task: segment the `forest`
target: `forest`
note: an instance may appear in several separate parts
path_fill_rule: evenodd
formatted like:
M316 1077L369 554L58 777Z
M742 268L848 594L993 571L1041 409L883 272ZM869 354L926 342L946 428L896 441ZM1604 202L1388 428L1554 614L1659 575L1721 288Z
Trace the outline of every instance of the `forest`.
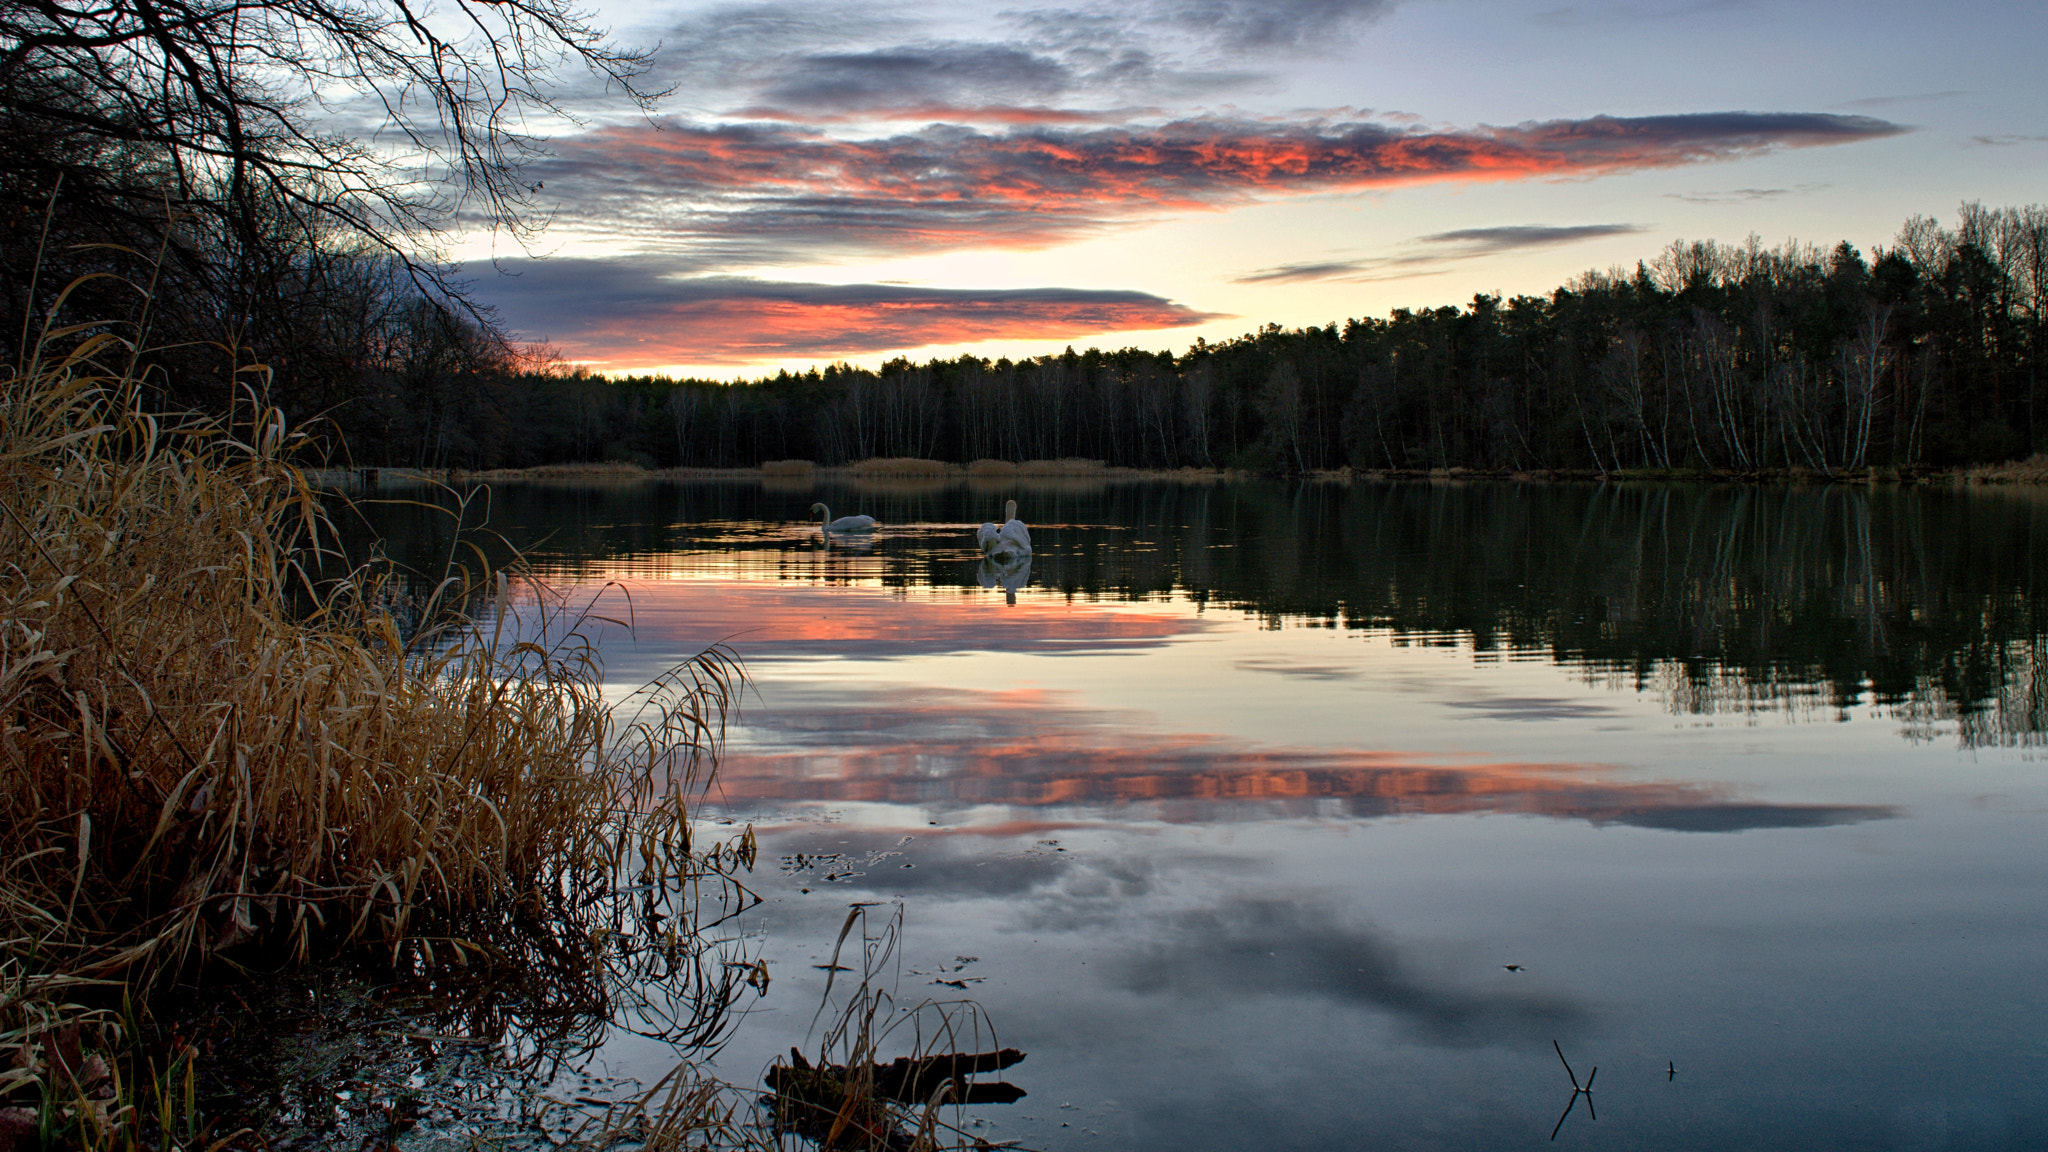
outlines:
M1327 469L1763 473L1938 469L2024 457L2044 449L2039 377L2048 358L2048 208L1963 204L1953 229L1919 216L1868 258L1851 245L1678 242L1633 268L1586 273L1545 296L1477 296L1465 307L1421 308L1298 330L1271 325L1233 340L1171 352L1068 350L1023 360L893 360L875 371L840 364L739 383L540 370L483 320L416 298L388 261L358 262L346 308L311 300L293 331L321 338L267 351L274 400L298 419L327 418L355 464L472 470L607 460L657 467L733 467L791 458L831 465L879 456L948 460L1080 458L1139 468L1224 467L1287 474Z

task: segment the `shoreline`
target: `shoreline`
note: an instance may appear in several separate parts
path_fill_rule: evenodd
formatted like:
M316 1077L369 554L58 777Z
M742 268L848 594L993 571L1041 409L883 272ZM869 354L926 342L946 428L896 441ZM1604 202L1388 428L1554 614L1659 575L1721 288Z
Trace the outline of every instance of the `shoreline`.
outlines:
M516 469L316 468L307 471L321 486L337 488L401 484L546 483L641 483L656 481L750 480L797 486L820 480L914 482L1143 482L1222 483L1266 479L1348 484L1358 482L1676 483L1751 485L1806 484L1907 485L1943 487L2048 485L2048 453L2021 460L1946 469L1899 469L1880 467L1825 473L1802 468L1730 473L1677 469L1648 469L1602 472L1589 469L1359 469L1347 467L1290 473L1224 468L1146 469L1073 459L1016 463L986 460L965 464L916 459L877 459L827 467L806 461L770 461L753 467L648 469L634 464L611 462L543 465Z

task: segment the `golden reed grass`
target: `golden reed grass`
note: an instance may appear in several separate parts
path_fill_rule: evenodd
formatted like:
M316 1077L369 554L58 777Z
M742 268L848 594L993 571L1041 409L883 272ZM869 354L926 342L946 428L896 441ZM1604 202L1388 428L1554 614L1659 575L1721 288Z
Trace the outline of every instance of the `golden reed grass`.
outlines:
M1960 482L1966 484L2037 484L2048 483L2048 453L2037 453L2025 459L1972 467L1962 471Z
M289 962L370 947L385 955L457 958L486 949L492 925L568 917L624 884L661 884L703 866L690 852L686 798L694 775L716 748L741 671L719 650L673 671L621 719L603 704L595 651L550 599L497 572L479 584L452 577L431 599L428 628L406 634L388 610L396 587L368 566L326 583L313 576L331 538L318 497L292 459L302 445L277 412L246 404L231 423L146 412L130 347L103 329L80 326L45 333L33 358L0 379L0 959L21 980L118 982L144 999L215 960ZM10 1002L18 1008L38 994L23 985Z
M953 466L937 460L907 457L871 458L859 461L846 466L846 471L857 476L944 476L953 470Z

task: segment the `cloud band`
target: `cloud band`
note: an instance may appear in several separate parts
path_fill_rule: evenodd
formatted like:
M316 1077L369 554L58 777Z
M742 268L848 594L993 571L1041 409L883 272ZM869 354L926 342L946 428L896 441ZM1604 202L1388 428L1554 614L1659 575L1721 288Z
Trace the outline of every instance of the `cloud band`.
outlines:
M949 124L887 137L851 139L785 124L670 124L612 128L556 141L556 155L535 172L585 212L584 225L703 255L707 267L793 259L827 250L1041 247L1132 220L1229 206L1276 195L1371 189L1429 181L1485 181L1590 176L1735 158L1781 149L1864 141L1904 132L1898 124L1858 114L1724 112L1644 117L1597 117L1461 130L1407 129L1379 123L1279 123L1249 120L1186 120L1151 128L1028 128L994 133Z
M532 266L522 277L491 282L490 295L511 328L556 344L568 357L602 367L656 365L723 366L786 357L862 354L1000 339L1049 339L1191 326L1217 317L1143 292L1054 288L1011 290L946 290L882 284L825 285L724 277L679 278L670 274L673 264L656 256L618 259L552 259Z

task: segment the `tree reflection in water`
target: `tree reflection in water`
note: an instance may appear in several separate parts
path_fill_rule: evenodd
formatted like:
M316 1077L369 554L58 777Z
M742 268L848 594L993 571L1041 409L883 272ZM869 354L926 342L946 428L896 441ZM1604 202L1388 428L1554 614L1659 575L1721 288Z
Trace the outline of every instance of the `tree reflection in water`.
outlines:
M1313 623L1392 636L1398 643L1468 645L1483 658L1530 654L1582 669L1586 676L1658 693L1676 715L1778 711L1824 717L1865 702L1893 712L1916 740L1952 729L1963 745L2037 745L2048 728L2048 609L2039 571L2039 540L2048 537L2048 500L2033 490L1909 486L1440 482L1129 482L1020 478L1001 481L1041 510L1030 584L1076 600L1133 601L1177 595L1212 608L1243 609L1274 623ZM565 578L730 568L771 580L831 581L845 564L888 588L1013 587L973 566L969 521L996 490L975 479L910 483L818 479L784 491L746 482L493 486L484 548L520 546L536 564ZM419 502L366 505L361 530L383 536L392 555L422 572L440 571L456 519L424 503L455 504L456 495L420 489ZM820 551L804 508L818 498L856 500L903 530L853 558Z

